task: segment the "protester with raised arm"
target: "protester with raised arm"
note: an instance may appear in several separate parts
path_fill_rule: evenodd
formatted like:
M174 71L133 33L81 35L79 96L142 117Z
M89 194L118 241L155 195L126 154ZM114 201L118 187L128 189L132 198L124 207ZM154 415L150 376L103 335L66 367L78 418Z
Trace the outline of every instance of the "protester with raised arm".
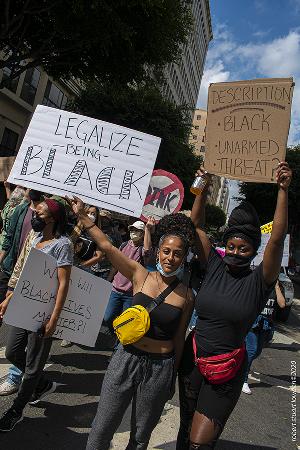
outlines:
M194 301L190 290L177 279L183 269L186 255L195 237L195 231L192 222L184 229L173 230L161 237L157 254L157 271L150 272L138 262L128 257L121 251L113 246L102 231L86 216L83 203L76 197L72 202L74 212L78 215L85 229L96 243L100 250L104 252L115 268L132 283L133 289L132 305L137 309L141 306L146 308L164 295L163 300L150 310L150 329L130 344L119 344L111 359L103 381L97 413L92 426L86 450L107 450L128 406L132 402L131 433L127 449L136 450L146 450L153 430L159 420L166 402L173 394L177 369L184 343L185 334L193 308Z
M206 274L196 300L196 309L198 317L195 329L195 335L191 334L187 340L179 375L180 399L181 412L180 427L177 442L177 450L209 449L213 448L238 400L242 389L247 365L247 359L244 343L245 338L256 318L265 306L279 274L288 222L288 188L291 181L292 174L287 162L281 162L278 166L276 177L278 188L277 204L273 222L273 231L265 251L263 261L256 269L250 271L250 264L258 249L261 241L260 225L256 211L251 204L244 202L232 211L223 239L226 246L224 259L213 249L206 234L202 229L208 182L201 196L196 196L191 216L199 238L199 250L202 260L206 265ZM197 175L211 179L203 170L199 170Z

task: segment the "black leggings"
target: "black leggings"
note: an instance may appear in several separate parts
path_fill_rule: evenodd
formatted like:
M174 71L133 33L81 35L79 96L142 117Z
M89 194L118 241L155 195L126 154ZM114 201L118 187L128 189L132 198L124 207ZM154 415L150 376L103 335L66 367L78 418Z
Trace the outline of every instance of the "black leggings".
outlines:
M222 431L239 398L244 380L244 376L247 365L247 357L244 361L241 368L235 377L226 383L215 385L208 382L199 371L195 365L192 344L192 332L187 338L179 372L179 387L180 409L180 428L178 433L176 450L188 450L196 447L190 446L189 437L192 422L195 411L197 411L213 421ZM216 442L209 443L198 448L214 448Z

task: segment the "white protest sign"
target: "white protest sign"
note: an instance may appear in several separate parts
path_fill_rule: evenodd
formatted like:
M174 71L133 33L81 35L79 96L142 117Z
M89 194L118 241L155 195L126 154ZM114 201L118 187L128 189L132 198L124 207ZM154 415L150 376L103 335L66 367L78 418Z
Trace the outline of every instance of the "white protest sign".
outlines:
M54 306L58 283L56 261L53 257L33 248L28 257L4 317L5 323L32 331L37 331L50 316ZM110 283L73 266L71 273L71 278L67 298L57 323L57 327L53 337L93 347L97 338L112 288Z
M70 112L44 106L38 105L34 113L9 176L9 182L53 194L73 196L78 195L87 203L103 208L138 217L141 213L161 139L157 137L130 129Z
M261 239L261 245L258 250L257 254L252 263L255 266L257 266L262 262L264 254L265 249L270 238L271 234L262 234ZM289 260L289 249L290 235L287 235L285 239L284 244L283 256L281 266L286 267L288 266Z
M97 277L74 266L71 272L71 277L68 295L58 321L56 330L53 336L57 338L62 339L92 347L94 347L97 339L111 292L112 288L112 284L107 281Z
M184 188L181 182L177 176L169 172L159 169L153 171L144 205L142 212L141 219L147 221L150 216L152 216L158 221L166 215L178 212L182 206L184 195Z

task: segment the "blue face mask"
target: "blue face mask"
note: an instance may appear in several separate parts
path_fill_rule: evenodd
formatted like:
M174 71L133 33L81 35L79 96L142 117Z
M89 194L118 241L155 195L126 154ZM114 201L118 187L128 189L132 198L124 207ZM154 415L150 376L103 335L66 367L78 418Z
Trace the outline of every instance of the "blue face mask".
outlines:
M183 274L184 270L184 264L182 263L175 271L168 273L165 272L162 267L160 262L157 262L156 265L157 270L159 271L161 275L168 278L169 277L177 276L177 278L182 279Z

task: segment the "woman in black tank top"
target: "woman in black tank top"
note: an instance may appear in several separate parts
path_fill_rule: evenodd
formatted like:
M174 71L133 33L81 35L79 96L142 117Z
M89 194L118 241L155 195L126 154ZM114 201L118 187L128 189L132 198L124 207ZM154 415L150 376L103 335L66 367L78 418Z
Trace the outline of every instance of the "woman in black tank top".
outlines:
M179 373L180 407L180 426L176 449L181 450L211 449L213 448L238 400L243 386L247 360L244 356L244 340L255 319L263 308L279 274L283 252L283 246L288 224L288 188L291 181L292 174L287 162L281 162L278 166L276 177L278 187L277 204L273 222L273 230L265 250L262 263L252 271L249 267L259 247L261 239L260 223L254 207L249 202L244 202L233 210L228 221L228 227L223 236L223 240L226 247L224 259L212 247L206 234L202 229L205 203L210 177L200 169L196 175L207 178L208 183L201 195L195 198L191 216L201 243L199 250L202 261L206 268L206 273L195 302L198 317L195 329L194 342L191 335L188 337ZM195 363L193 344L198 358L212 358L219 361L219 367L214 366L210 375L204 370L199 370ZM221 373L225 366L220 364L220 360L224 360L226 353L235 363L236 372L227 368L228 379L223 376L224 381L220 383ZM242 355L239 360L232 356L238 354ZM215 382L219 375L219 383Z
M193 295L189 288L180 283L150 314L150 328L146 335L132 345L119 345L112 357L103 381L97 414L94 420L87 444L86 450L98 449L108 450L112 439L130 402L132 401L132 411L130 440L127 448L133 450L143 450L147 448L152 432L158 422L167 400L172 397L177 369L183 349L186 330L194 307ZM84 227L98 247L107 257L115 268L133 283L133 304L140 304L146 306L170 285L183 270L186 256L195 236L195 229L191 221L181 214L173 215L172 221L178 217L178 228L161 237L157 257L157 271L149 272L139 263L130 259L115 247L111 243L97 226L86 215L83 202L76 197L71 203L73 210L80 219Z

